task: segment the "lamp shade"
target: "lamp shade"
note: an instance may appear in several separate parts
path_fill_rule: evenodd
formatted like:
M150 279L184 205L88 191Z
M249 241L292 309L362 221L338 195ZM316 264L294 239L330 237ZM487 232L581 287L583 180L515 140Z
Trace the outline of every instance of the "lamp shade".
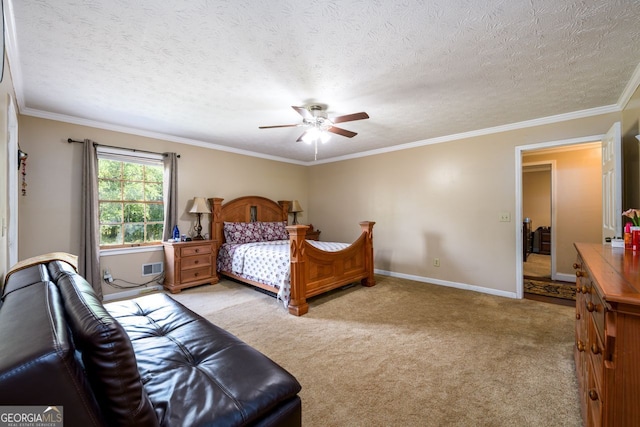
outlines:
M193 201L193 203L192 207L189 212L190 213L200 214L205 213L211 213L211 211L205 198L201 197L195 197Z
M291 205L290 212L297 213L297 212L301 212L303 211L298 201L296 200L294 200Z

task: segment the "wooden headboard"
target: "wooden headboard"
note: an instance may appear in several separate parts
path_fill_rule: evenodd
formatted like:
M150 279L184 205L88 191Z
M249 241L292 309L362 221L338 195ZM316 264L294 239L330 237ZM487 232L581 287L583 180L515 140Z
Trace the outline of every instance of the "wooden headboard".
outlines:
M218 241L218 246L225 242L224 237L223 228L224 222L252 222L259 221L263 222L288 221L288 216L290 201L281 201L275 202L269 199L259 196L245 196L230 201L222 205L223 198L210 198L209 200L212 207L212 219L210 223L210 233L211 239Z

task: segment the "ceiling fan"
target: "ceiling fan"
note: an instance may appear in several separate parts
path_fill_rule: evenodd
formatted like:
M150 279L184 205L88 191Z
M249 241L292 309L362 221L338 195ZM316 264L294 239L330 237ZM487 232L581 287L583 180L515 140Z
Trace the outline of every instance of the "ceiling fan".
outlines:
M307 107L292 106L292 108L302 116L302 123L294 124L266 126L258 126L262 129L292 127L308 127L297 140L297 142L302 141L315 144L317 158L317 141L326 142L329 138L328 132L351 138L357 135L357 133L335 126L333 124L365 119L370 118L366 112L361 112L329 118L325 106L314 104Z

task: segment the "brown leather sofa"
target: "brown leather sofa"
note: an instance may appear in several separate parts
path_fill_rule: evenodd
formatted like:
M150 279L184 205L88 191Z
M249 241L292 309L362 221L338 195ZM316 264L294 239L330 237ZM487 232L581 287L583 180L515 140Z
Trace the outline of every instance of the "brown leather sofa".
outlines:
M55 406L63 411L64 426L301 426L300 384L290 373L253 348L162 293L103 305L91 287L67 261L46 260L11 273L1 293L0 306L0 404L5 405L40 405Z

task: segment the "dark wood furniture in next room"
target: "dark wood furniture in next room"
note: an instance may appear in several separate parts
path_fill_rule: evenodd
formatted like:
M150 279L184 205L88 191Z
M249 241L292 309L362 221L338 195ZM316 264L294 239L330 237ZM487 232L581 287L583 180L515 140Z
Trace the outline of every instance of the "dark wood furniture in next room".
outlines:
M576 271L576 337L574 353L578 381L583 422L588 426L638 426L640 421L640 254L607 245L576 243L578 257L574 267Z

